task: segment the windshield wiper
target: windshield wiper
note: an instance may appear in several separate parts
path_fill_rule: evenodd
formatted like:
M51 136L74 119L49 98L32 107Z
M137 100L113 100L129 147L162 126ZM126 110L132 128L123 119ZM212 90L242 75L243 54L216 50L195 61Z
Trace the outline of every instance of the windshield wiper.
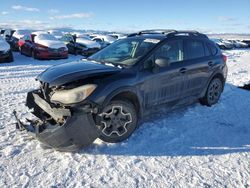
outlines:
M115 66L116 67L121 66L122 67L126 67L124 68L128 67L128 65L120 63L115 63L107 61L101 60L97 60L89 58L86 59L90 61L96 61L94 62L100 63L106 65L111 64Z

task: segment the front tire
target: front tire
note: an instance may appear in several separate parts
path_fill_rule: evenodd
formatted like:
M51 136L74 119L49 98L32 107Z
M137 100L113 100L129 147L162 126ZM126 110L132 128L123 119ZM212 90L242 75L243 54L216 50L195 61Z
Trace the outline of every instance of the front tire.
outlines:
M134 106L131 102L127 101L119 100L114 100L116 101L112 101L105 107L104 107L102 111L99 115L101 117L99 123L98 121L98 126L101 131L100 139L106 142L115 143L120 142L130 137L137 127L137 114Z
M221 94L223 90L223 83L221 79L217 77L216 77L212 79L209 84L205 95L204 97L200 99L200 103L207 106L211 106L215 104L219 101Z

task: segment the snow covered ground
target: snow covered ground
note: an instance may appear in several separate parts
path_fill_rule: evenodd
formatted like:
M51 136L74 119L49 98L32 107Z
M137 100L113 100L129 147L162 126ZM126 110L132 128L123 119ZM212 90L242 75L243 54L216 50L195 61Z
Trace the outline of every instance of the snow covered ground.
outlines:
M26 92L38 86L34 79L39 73L49 66L82 58L78 56L70 56L69 60L49 61L38 61L15 53L15 62L11 64L0 64L0 187L127 187L246 187L250 187L250 101L250 92L236 87L250 82L250 50L232 50L224 53L229 57L228 64L229 69L227 85L220 101L217 105L210 108L197 104L166 114L161 114L152 120L142 124L138 130L127 141L117 144L108 144L97 140L90 148L82 150L76 153L62 153L49 149L43 149L36 140L30 138L27 134L16 132L13 124L15 121L11 113L14 108L24 117Z

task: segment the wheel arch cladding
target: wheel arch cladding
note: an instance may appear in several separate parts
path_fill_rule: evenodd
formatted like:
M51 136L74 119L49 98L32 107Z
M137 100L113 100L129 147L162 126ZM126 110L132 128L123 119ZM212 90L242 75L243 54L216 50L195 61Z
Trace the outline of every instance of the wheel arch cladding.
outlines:
M223 85L223 89L224 91L225 79L223 75L223 73L219 72L215 72L217 73L212 74L210 78L208 80L205 87L204 88L204 89L201 94L200 97L203 97L206 93L208 87L210 83L214 78L218 78L222 81Z
M141 107L140 102L137 95L134 92L130 91L122 91L114 95L110 98L109 103L110 101L119 100L127 100L131 102L133 104L138 115L140 114Z
M215 78L219 78L223 83L224 85L225 81L225 80L222 74L223 73L216 73L212 78L210 81Z

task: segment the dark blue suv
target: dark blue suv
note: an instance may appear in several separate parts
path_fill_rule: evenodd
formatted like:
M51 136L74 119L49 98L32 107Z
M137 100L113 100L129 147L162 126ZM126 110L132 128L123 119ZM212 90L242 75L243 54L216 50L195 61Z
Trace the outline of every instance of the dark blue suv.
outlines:
M24 124L18 119L17 127L34 133L40 141L48 146L61 150L74 150L89 145L98 137L107 142L120 142L129 137L137 127L139 120L161 109L171 109L192 103L199 100L204 105L210 106L217 103L223 90L227 74L226 58L214 42L210 41L207 36L195 31L155 30L147 30L128 35L125 39L119 40L88 58L81 61L72 62L52 67L40 74L37 79L41 84L40 88L28 93L26 105L31 109L38 120L30 120L28 124Z

